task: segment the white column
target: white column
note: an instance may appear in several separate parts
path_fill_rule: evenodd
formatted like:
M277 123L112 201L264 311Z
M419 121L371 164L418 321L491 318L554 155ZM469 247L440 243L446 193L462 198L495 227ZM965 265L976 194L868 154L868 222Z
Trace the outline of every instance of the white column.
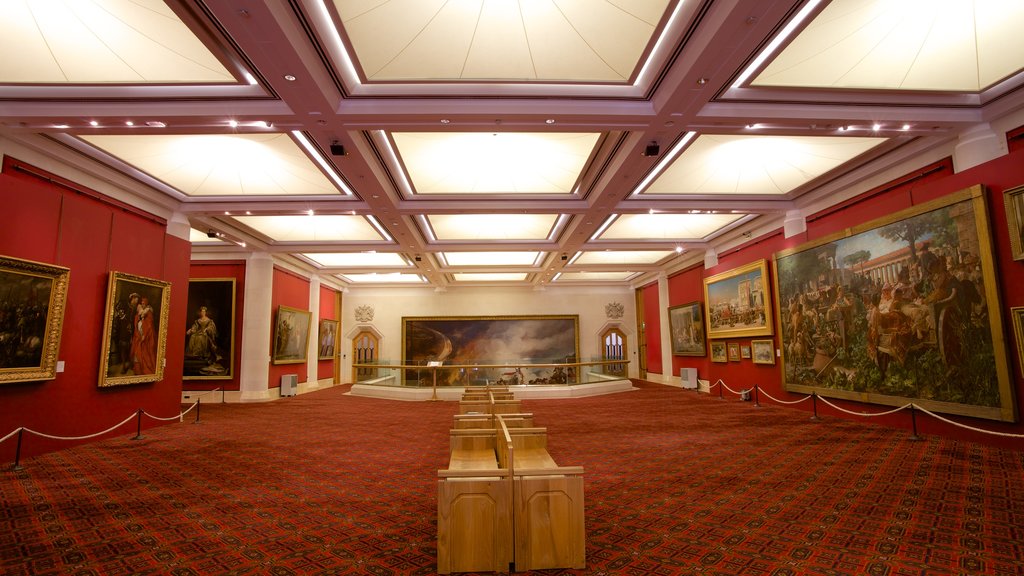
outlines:
M954 150L953 155L954 171L958 173L989 161L1008 153L1005 136L997 135L988 123L982 123L967 129L959 134L959 141Z
M319 277L314 275L310 280L309 289L309 309L311 312L311 319L309 343L307 354L307 375L306 390L316 389L319 385L318 367L319 341L318 326L319 328L320 288L321 283Z
M658 277L658 294L660 325L660 342L662 365L662 377L669 378L672 376L673 368L672 362L673 358L671 346L671 335L668 310L669 296L669 287L666 272L659 272Z
M270 399L269 386L269 375L271 332L273 273L273 261L269 253L257 252L247 257L244 293L245 312L243 317L241 357L239 374L240 380L241 401L258 401Z

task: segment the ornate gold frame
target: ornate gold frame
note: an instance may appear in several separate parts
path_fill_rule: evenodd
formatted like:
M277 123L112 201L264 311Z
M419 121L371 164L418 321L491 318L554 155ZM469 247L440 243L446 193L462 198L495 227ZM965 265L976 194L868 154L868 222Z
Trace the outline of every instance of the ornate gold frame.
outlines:
M767 262L764 258L756 261L704 279L704 311L708 338L724 338L772 335L772 322L772 301L768 283ZM737 291L739 290L739 284L745 281L739 277L751 275L760 281L763 299L763 325L758 324L751 327L732 328L713 325L713 318L717 314L711 300L711 292L721 286L735 282Z
M56 369L62 331L62 326L66 307L70 270L66 268L32 261L0 256L0 296L3 300L3 305L13 305L17 304L12 295L16 291L14 286L4 286L10 282L31 282L33 278L38 282L47 284L49 295L44 321L39 334L33 333L22 338L41 339L39 346L39 362L30 366L0 366L0 384L17 382L51 380L56 377ZM0 333L5 332L5 326L0 325ZM13 317L9 320L17 323L19 319ZM10 334L7 338L17 337Z
M163 379L164 373L171 283L167 282L115 271L111 271L109 277L98 383L99 387L109 387L159 381ZM123 312L134 316L135 311L130 310L129 299L132 294L136 294L147 299L150 305L155 308L152 313L156 323L155 330L157 338L155 356L155 369L153 373L141 374L126 374L123 368L130 359L122 357L123 349L122 345L123 339L121 319L133 324L135 320L127 320L121 317ZM119 362L115 363L110 362L112 355L117 355Z
M705 328L705 323L703 315L702 303L698 301L674 306L668 308L668 315L670 331L670 338L673 355L686 356L698 356L702 357L707 355L707 342L704 334ZM683 319L686 312L690 312L691 323L699 329L700 350L687 351L676 338L677 330L685 328Z
M272 364L278 365L283 364L293 364L306 363L308 356L308 351L311 328L311 312L282 305L278 309L275 320L274 336L271 344ZM298 357L292 357L289 355L280 355L277 344L281 336L281 332L285 315L292 317L304 319L304 327L299 328L304 330L304 334L301 339L303 343Z
M724 363L728 362L726 342L711 342L710 347L711 361L717 363Z
M236 278L228 277L221 278L189 278L189 294L191 298L193 285L220 283L230 283L230 322L216 322L218 334L227 336L227 352L224 356L227 363L227 375L207 375L183 374L183 380L229 380L235 378L234 353L237 296L236 287ZM191 327L195 319L194 315L198 309L199 304L189 299L185 322L186 330ZM183 344L188 342L187 335Z
M775 365L775 356L774 341L771 339L756 339L751 341L751 353L753 363L758 364ZM766 346L768 350L767 361L761 360L758 359L758 350Z
M1024 260L1024 184L1007 190L1003 191L1004 209L1007 220L1012 256L1014 260Z

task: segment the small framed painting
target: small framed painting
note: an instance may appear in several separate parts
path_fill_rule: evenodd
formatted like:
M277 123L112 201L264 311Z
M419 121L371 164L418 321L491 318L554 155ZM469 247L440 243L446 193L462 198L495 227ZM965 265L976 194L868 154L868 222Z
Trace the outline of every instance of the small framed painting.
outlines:
M711 358L712 362L725 363L727 360L726 344L723 342L711 342Z
M339 324L338 320L323 319L319 321L318 340L318 359L323 360L330 360L335 358L335 349L336 336Z
M736 362L740 361L740 348L738 343L734 342L730 342L728 345L728 360L731 361Z
M751 359L751 346L748 344L741 344L740 347L740 354L741 358L746 359Z
M774 342L770 339L762 340L751 340L752 357L754 364L766 364L775 365Z

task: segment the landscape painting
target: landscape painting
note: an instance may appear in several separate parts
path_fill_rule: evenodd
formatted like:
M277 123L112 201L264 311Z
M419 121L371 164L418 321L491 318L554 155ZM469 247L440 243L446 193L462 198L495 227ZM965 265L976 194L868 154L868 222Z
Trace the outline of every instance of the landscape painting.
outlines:
M783 377L787 390L900 406L912 402L932 411L1009 421L1017 417L1011 385L984 190L977 186L943 198L928 202L799 247L777 253L774 262Z
M578 376L576 367L504 367L513 364L557 364L576 363L578 356L578 315L548 316L452 317L403 317L403 364L424 366L429 362L441 362L445 365L458 365L467 367L437 371L437 385L460 386L503 383L510 385L535 384L567 384L576 382ZM406 370L406 379L431 385L432 371L428 370Z

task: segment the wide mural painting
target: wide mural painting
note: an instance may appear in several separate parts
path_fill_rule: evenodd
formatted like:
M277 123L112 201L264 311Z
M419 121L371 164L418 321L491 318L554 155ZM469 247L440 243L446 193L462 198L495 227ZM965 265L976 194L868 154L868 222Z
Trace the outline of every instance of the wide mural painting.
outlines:
M978 186L808 244L777 253L774 260L778 329L781 336L784 384L788 390L901 406L911 401L929 410L1003 420L1015 420L1015 408L1008 367L984 193Z

